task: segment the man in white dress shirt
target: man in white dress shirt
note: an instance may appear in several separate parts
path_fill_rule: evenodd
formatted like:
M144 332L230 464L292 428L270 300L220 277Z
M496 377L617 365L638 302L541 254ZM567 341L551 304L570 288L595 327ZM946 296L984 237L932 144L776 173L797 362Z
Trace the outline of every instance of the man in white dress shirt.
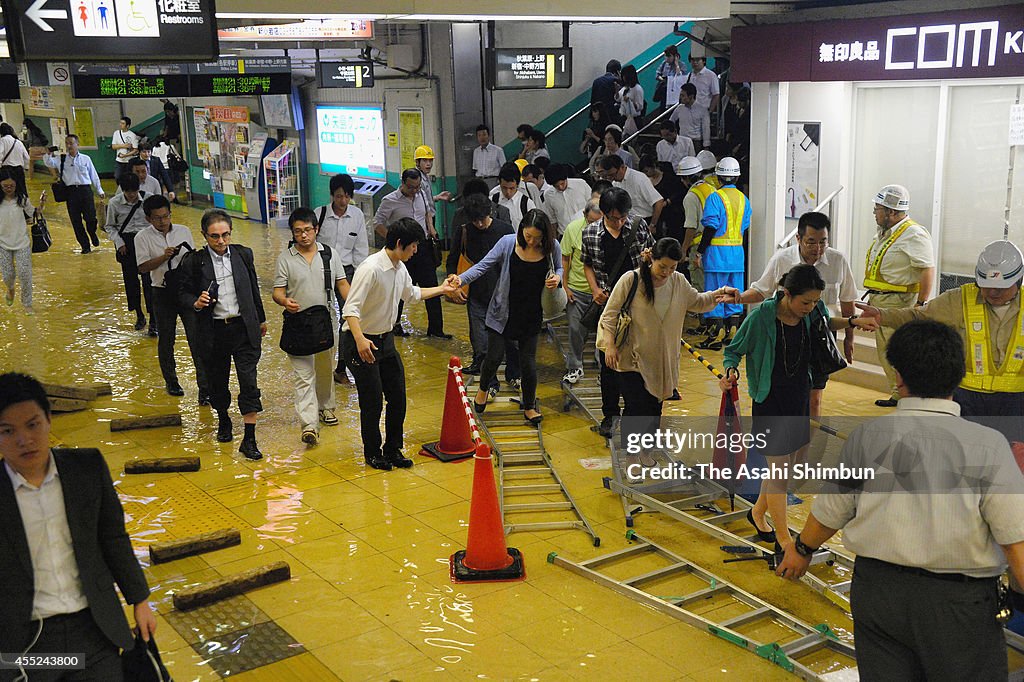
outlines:
M801 216L798 223L797 244L775 252L769 261L762 276L736 298L734 303L756 304L775 294L784 275L795 266L801 264L813 265L827 285L820 299L828 306L833 315L838 310L843 317L849 318L855 315L855 304L858 294L852 268L843 253L828 246L830 223L828 216L817 212L808 212ZM825 375L812 377L810 413L813 418L820 416L822 393L829 378ZM844 353L848 362L853 362L854 342L854 327L850 326L845 331Z
M657 224L666 201L654 187L649 177L642 172L626 167L621 158L615 155L610 155L603 158L601 162L602 173L604 178L612 181L613 186L625 189L632 200L631 216L642 219L652 228Z
M584 180L577 178L568 178L570 167L564 164L552 164L545 173L551 189L545 196L545 208L560 239L566 228L571 222L582 216L583 210L591 196L591 189Z
M662 162L667 162L675 168L683 158L695 155L693 142L687 137L678 135L678 129L674 121L666 119L660 123L659 130L662 139L656 144L657 161Z
M93 247L100 246L97 232L98 222L92 188L94 187L101 201L106 197L98 175L90 157L79 152L79 137L70 133L65 139L66 154L59 154L55 151L44 158L44 163L49 167L57 170L57 179L64 182L68 190L67 210L76 238L80 245L82 254L87 254L91 252L90 241Z
M119 119L119 127L112 135L110 148L115 151L115 183L124 173L129 171L129 163L131 159L137 157L138 152L139 136L130 129L132 120L126 116Z
M408 468L414 463L402 454L406 403L405 374L401 356L395 348L393 327L400 301L412 302L431 299L458 290L446 280L442 285L423 289L414 285L405 264L416 252L424 237L423 229L413 218L404 217L389 225L385 239L385 248L370 256L355 273L343 311L342 339L343 359L355 378L359 402L361 436L366 464L373 468L388 471L395 467ZM381 439L380 420L384 399L388 402L385 417L385 438Z
M512 226L517 229L523 218L528 211L537 208L533 200L528 197L520 188L520 184L522 177L520 170L513 161L503 165L499 173L499 185L491 191L489 196L493 204L505 207L509 212Z
M473 151L473 168L475 176L484 179L488 184L489 189L497 184L498 176L501 167L506 161L504 150L499 146L491 143L490 128L483 123L476 128L476 138L479 146L475 147Z
M116 260L120 264L128 309L136 313L135 329L140 332L147 325L142 305L144 299L150 318L150 336L157 337L157 323L153 312L150 276L137 270L136 253L134 242L137 234L149 227L142 209L142 203L147 194L141 191L138 177L132 174L124 174L118 182L119 190L107 205L104 229L115 246L116 252Z

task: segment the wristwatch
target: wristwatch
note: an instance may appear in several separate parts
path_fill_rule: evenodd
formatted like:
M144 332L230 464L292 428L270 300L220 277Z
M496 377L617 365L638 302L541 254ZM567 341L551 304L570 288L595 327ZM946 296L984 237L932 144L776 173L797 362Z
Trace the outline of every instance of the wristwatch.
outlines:
M820 548L813 548L805 544L801 539L799 533L797 533L794 539L794 545L798 554L804 557L810 557Z
M854 324L854 320L855 320L857 316L856 315L852 315L847 318L849 328L853 328L855 326Z

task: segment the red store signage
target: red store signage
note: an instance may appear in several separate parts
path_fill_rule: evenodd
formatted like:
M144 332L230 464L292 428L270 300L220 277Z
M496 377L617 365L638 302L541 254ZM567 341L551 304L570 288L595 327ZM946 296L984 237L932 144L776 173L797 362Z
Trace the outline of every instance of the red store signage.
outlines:
M864 19L737 27L732 30L731 80L754 82L901 80L1024 76L1024 4L1010 6Z

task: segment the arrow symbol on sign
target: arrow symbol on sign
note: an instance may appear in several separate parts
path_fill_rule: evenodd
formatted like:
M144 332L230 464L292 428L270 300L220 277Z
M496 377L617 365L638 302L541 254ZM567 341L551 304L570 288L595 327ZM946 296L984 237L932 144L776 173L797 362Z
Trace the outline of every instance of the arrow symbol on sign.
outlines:
M38 25L41 30L50 32L54 31L53 27L48 24L44 19L55 19L68 20L68 14L67 10L43 9L48 0L35 0L31 6L26 11L26 16Z

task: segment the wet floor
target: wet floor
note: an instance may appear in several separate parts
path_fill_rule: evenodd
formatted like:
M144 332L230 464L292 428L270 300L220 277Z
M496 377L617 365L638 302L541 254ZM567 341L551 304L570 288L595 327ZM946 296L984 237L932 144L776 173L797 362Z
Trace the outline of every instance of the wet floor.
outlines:
M413 469L382 472L365 467L360 454L356 394L353 386L338 386L338 427L323 427L319 447L304 447L292 403L290 366L277 345L282 315L270 298L275 259L287 240L286 231L237 220L232 241L253 248L270 326L258 372L264 407L256 434L266 459L251 463L237 454L237 444L215 443L216 420L210 409L196 405L196 385L182 334L177 343L179 375L187 396L177 399L166 395L157 364L156 341L133 329L134 315L125 309L119 271L109 239L89 255L80 255L62 206L47 208L54 242L51 252L35 255L35 316L27 316L18 304L0 310L0 367L28 372L55 384L110 382L113 395L99 398L85 411L54 416L54 443L103 449L125 508L127 527L150 584L159 623L157 640L175 680L252 680L595 679L619 676L626 665L634 678L654 680L779 679L789 676L756 656L545 562L550 551L579 561L626 546L622 501L601 486L607 471L584 468L579 460L609 455L580 412L560 413L562 363L551 341L542 342L539 354L544 441L564 482L603 541L598 550L582 531L523 532L510 535L507 542L524 553L528 579L519 583L453 585L448 578L448 555L466 546L472 463L445 464L416 455L420 443L438 438L448 357L470 353L464 308L445 304L446 329L456 337L451 343L426 338L423 306L413 306L408 318L419 335L398 341L407 370L406 455L416 459ZM825 622L848 638L852 624L842 612L804 586L785 583L769 575L760 562L723 565L717 541L653 513L637 518L636 531L811 623ZM171 597L176 590L277 561L291 565L291 580L187 613L175 612ZM165 564L150 565L147 545L227 527L241 530L242 545ZM683 354L680 403L668 403L669 414L717 415L720 394L713 376ZM199 455L203 468L197 473L125 475L124 465L130 458ZM826 394L827 414L877 413L872 392L835 383ZM110 433L109 420L176 412L182 415L182 427ZM173 221L190 226L198 243L200 210L174 205ZM793 510L801 524L807 504Z

